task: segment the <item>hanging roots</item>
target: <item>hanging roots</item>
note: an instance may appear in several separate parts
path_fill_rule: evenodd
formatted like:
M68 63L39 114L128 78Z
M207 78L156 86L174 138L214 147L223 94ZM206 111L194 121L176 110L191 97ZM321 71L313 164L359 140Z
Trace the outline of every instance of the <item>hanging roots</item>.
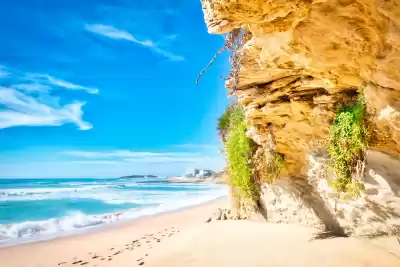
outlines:
M237 88L239 78L240 64L241 60L243 56L241 50L242 45L243 47L244 41L244 33L241 28L237 28L226 34L224 38L224 45L214 56L205 68L201 71L196 80L197 85L202 76L205 72L214 62L217 57L223 52L229 49L232 53L229 60L231 67L231 71L227 79L232 79L232 89L234 92Z

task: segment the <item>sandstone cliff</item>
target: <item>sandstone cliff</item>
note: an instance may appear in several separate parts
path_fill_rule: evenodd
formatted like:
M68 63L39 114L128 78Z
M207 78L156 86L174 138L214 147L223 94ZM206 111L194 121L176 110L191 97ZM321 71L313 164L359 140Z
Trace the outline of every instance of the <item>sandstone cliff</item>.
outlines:
M206 23L211 34L224 34L240 28L245 34L244 44L240 49L240 66L235 87L231 78L226 84L232 95L237 96L240 104L244 107L248 129L247 134L263 149L271 149L271 137L273 149L284 157L286 165L286 174L274 184L263 186L261 199L269 221L298 222L315 226L319 225L357 235L394 234L400 229L400 165L397 158L400 154L400 1L394 0L201 0ZM362 86L367 109L366 119L371 135L363 181L365 188L358 199L344 200L336 197L322 173L328 158L321 143L327 138L338 107L355 101Z

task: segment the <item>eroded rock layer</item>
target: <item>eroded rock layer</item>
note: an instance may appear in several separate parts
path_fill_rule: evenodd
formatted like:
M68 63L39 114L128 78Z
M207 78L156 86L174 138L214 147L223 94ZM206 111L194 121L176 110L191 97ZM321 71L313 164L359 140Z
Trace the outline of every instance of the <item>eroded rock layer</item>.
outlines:
M327 137L338 106L349 104L355 101L358 94L357 90L362 87L367 105L367 117L369 129L372 133L370 148L396 157L400 154L400 0L201 0L206 22L210 33L223 34L241 27L246 34L245 44L241 49L240 69L236 86L232 86L232 80L228 81L227 87L236 89L230 93L236 96L244 107L249 127L248 136L263 147L273 137L276 151L284 156L289 177L307 180L310 165L309 156L314 150L319 149ZM315 184L309 183L323 203L330 199ZM400 192L394 189L393 196L398 197ZM400 180L392 181L396 185L400 185Z
M344 0L309 1L293 0L202 0L205 18L210 33L226 33L236 28L243 28L250 37L242 49L242 57L237 90L233 93L245 107L248 121L253 127L250 132L253 139L261 144L266 138L266 125L272 125L278 152L284 154L291 174L305 174L306 153L313 148L315 140L320 140L327 137L336 106L353 100L357 89L365 82L369 84L366 94L369 108L370 123L374 132L374 137L371 145L375 148L397 156L400 151L399 126L397 121L400 96L400 1Z

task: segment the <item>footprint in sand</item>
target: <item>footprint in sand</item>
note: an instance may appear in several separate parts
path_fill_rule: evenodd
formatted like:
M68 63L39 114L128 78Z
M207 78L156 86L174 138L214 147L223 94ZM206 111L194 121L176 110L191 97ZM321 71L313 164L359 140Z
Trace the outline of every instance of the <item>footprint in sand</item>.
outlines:
M85 265L89 263L90 262L84 262L79 265Z
M71 264L75 264L73 265L81 263L84 261L80 260L78 261L76 261Z

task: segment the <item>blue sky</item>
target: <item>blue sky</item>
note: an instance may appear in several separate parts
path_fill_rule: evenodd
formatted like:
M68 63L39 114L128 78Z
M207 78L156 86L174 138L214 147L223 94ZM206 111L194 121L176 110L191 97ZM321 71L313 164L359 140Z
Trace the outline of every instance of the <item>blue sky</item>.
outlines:
M215 122L228 103L224 83L219 77L228 74L227 55L221 55L196 86L195 81L198 74L223 44L223 37L208 34L203 19L200 1L174 0L16 0L2 0L0 7L0 177L112 177L137 173L142 174L175 175L193 167L223 168L225 162L219 151L220 145Z

